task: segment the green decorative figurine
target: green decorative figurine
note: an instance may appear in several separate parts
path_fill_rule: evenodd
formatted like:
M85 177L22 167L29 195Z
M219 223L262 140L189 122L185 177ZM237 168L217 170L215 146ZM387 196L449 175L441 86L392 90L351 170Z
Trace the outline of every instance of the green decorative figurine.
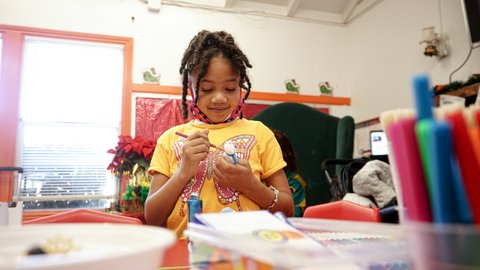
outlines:
M296 83L295 79L289 79L291 80L287 80L284 82L286 87L287 93L292 93L299 94L300 85Z
M157 74L154 68L153 67L149 69L145 69L142 73L144 81L144 83L149 84L159 84L160 82L160 74Z
M325 82L320 82L319 84L319 88L322 96L323 95L332 96L333 94L333 89L326 80Z

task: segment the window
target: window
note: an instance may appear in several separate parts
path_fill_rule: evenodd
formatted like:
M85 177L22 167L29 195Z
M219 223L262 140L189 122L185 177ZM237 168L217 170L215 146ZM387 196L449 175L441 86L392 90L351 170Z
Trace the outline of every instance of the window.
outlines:
M115 180L106 169L112 157L106 150L115 146L120 133L123 72L123 47L104 44L32 37L26 37L24 45L24 55L21 76L20 103L17 156L21 160L17 161L24 170L24 179L21 185L21 197L27 209L73 208L80 207L107 207L116 195Z
M25 209L41 209L87 207L100 208L109 206L111 201L118 198L118 188L115 180L106 169L113 156L106 151L117 144L119 134L129 134L130 120L130 93L133 40L130 38L4 25L0 24L1 45L0 86L0 143L0 166L18 166L24 169L23 179L19 184L10 172L0 172L0 201L8 201L20 195L25 204Z

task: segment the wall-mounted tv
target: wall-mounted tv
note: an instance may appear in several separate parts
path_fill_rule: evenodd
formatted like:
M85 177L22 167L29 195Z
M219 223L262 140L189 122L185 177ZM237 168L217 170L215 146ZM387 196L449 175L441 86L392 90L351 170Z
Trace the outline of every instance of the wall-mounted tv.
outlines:
M480 44L480 0L463 0L463 9L466 25L468 35L469 33L470 40L472 45L476 44Z

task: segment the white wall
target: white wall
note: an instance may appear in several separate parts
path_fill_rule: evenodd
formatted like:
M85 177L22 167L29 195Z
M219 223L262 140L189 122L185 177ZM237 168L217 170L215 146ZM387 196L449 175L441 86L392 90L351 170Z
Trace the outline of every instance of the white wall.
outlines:
M466 59L469 45L461 5L461 0L385 0L365 16L355 22L348 28L349 56L349 71L351 78L348 84L350 88L352 101L351 114L355 116L356 121L375 117L386 110L413 106L412 91L410 83L413 75L421 73L429 74L432 85L449 83L449 74L458 67ZM443 27L443 33L447 35L450 48L450 55L440 61L436 58L427 57L422 54L426 44L420 45L421 29L428 26L435 26L436 31L440 32ZM466 80L471 73L480 73L480 49L475 49L466 65L453 76L453 80Z
M141 69L154 66L161 75L161 85L180 85L178 71L180 59L190 39L201 29L224 30L231 32L254 66L250 73L254 91L276 92L284 93L284 79L294 78L301 84L301 94L315 95L319 93L317 83L328 80L334 88L334 95L352 97L352 106L331 106L331 113L339 116L350 114L358 121L375 117L385 110L400 107L411 106L411 100L409 80L414 73L429 72L434 84L447 83L449 73L465 59L468 45L459 0L385 0L347 28L294 21L226 13L222 13L164 5L159 13L149 13L145 4L137 0L0 0L0 23L14 25L134 37L134 82L141 83ZM452 55L441 61L423 56L423 45L418 44L423 27L434 25L439 31L441 24L449 36ZM457 73L454 79L466 79L467 74L480 71L480 52L476 50L465 67ZM443 4L441 13L438 4Z
M346 28L321 25L309 23L253 16L225 13L163 5L159 13L151 13L147 11L147 6L139 0L40 0L0 0L0 23L85 32L134 37L134 82L141 83L141 71L145 68L154 66L161 75L161 85L180 85L179 72L180 60L191 38L202 29L217 30L225 30L233 34L240 46L249 58L254 67L250 73L254 91L277 92L285 93L284 80L294 78L301 86L301 93L315 95L319 94L318 83L327 80L332 82L338 96L350 96L346 85L347 79L344 73L347 61L345 53L347 49ZM134 23L130 17L135 17Z

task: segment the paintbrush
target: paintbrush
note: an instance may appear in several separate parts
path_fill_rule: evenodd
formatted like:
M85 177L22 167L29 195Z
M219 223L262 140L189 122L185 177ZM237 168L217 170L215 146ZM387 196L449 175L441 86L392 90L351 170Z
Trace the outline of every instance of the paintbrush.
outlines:
M178 132L175 132L175 134L179 136L184 138L188 138L188 135ZM224 150L223 148L219 147L214 144L210 143L210 147L212 147L220 150Z

